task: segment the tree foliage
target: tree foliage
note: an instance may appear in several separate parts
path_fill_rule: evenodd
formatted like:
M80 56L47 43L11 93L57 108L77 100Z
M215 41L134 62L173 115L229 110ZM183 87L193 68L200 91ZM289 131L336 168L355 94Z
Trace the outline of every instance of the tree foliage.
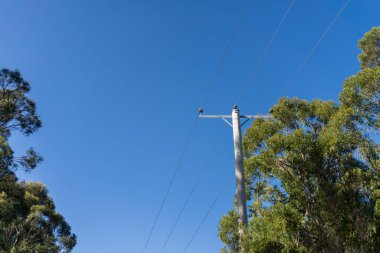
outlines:
M379 97L380 87L380 72L379 55L380 28L374 28L358 43L362 51L360 57L362 70L354 76L348 78L344 83L339 102L317 100L309 101L293 98L281 98L277 105L273 106L271 120L255 120L244 136L244 144L247 192L249 203L250 222L244 238L233 237L236 229L230 214L221 219L219 231L220 238L226 245L224 252L270 252L380 252L380 184L379 176L380 164L378 148L372 137L380 127L379 117L380 103Z
M369 32L365 34L364 38L359 41L359 47L362 51L360 55L359 56L359 61L360 59L362 69L369 68L379 67L380 65L380 27L374 27L374 28L369 31Z
M22 78L19 72L3 69L0 72L0 252L23 253L51 253L70 252L76 244L76 236L71 233L71 228L60 214L56 212L54 203L48 195L48 191L44 185L34 182L20 182L14 172L19 169L30 171L35 168L42 159L31 147L23 157L16 157L8 142L13 132L19 132L25 135L29 135L41 128L41 121L37 115L35 102L27 97L30 87L29 83Z

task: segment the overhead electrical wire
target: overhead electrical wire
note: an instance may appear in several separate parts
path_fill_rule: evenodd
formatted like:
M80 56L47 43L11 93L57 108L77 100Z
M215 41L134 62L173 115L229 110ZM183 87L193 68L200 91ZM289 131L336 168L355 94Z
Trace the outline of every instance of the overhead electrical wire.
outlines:
M162 211L163 207L165 204L170 191L176 178L179 169L182 163L185 154L191 141L193 134L199 120L197 116L194 121L181 153L174 171L171 177L169 184L161 202L160 206L155 216L155 218L150 230L147 238L142 252L144 253L146 250L154 230L156 226ZM201 107L204 107L213 88L220 74L225 62L227 56L239 30L242 22L247 12L249 6L252 0L246 0L243 9L242 13L239 17L238 21L233 31L231 38L228 42L221 59L219 63L215 74L207 89L203 101L202 99Z
M303 69L317 49L322 41L326 36L331 29L335 24L336 22L347 7L351 1L352 0L347 0L330 23L328 26L314 45L313 47L307 55L304 60L299 66L294 74L289 80L287 84L283 90L282 93L281 97L285 95L285 94Z
M323 39L331 29L341 15L347 7L351 0L347 0L324 32L319 39L312 49L306 57L303 63L300 65L295 74L289 82L286 88L283 92L284 93L285 93L289 85L295 80L297 76L313 54ZM186 245L183 251L183 253L185 253L193 241L196 236L199 232L204 223L207 219L210 213L214 207L216 203L220 197L222 193L222 191L220 191L210 206L200 223L197 228L192 235L190 239ZM254 73L252 76L257 72L258 67L256 67L255 67L252 73ZM289 8L288 8L284 15L286 17L289 11ZM290 7L292 6L294 1L292 1L289 7ZM284 23L283 22L283 19L281 19L280 24ZM242 97L240 93L238 100ZM262 61L261 56L258 62ZM276 34L277 28L274 34ZM273 42L271 42L267 45L269 45ZM256 66L260 65L256 64ZM263 54L264 55L267 53Z
M225 61L230 50L233 42L235 39L240 28L241 24L245 17L252 0L245 0L245 4L237 22L235 26L231 37L227 44L226 48L224 50L223 54L216 71L211 82L210 83L206 92L206 94L201 104L201 107L204 107L206 103L210 93L216 82L223 68Z
M251 74L246 83L248 83L251 79L256 73L261 63L271 47L277 35L281 28L281 27L294 4L295 0L292 0L289 5L282 17L277 27L260 57ZM161 252L165 249L166 245L172 234L175 228L175 227L179 220L182 215L183 211L186 207L197 185L197 181L193 188L189 194L187 199L182 207L180 212L176 219L175 223L166 239L162 249ZM219 197L219 195L218 195L209 209L198 228L193 235L185 249L185 251L187 250L196 235L211 211L217 201ZM246 87L242 87L242 91L244 88ZM240 99L240 95L238 99L239 100Z
M191 244L198 233L214 207L217 202L221 196L223 192L224 186L227 184L229 177L227 177L223 184L223 187L219 188L221 189L218 193L216 197L212 203L207 210L201 221L194 232L193 233L190 239L186 245L183 251L183 253L185 253L188 249Z
M250 81L256 73L261 63L271 47L286 18L294 4L295 0L292 0L287 8L274 32L267 45L254 68L246 83ZM173 233L175 228L183 213L183 212L187 205L197 185L205 167L201 172L194 184L192 189L188 195L186 200L181 208L179 213L162 247L161 252L165 249L168 242ZM220 196L218 195L209 209L198 228L195 232L190 240L187 245L185 251L189 247L196 235L211 211ZM233 35L233 37L236 36L237 31L242 19L247 11L244 10L242 15ZM227 47L225 52L228 51L231 46L233 40L230 40ZM217 71L219 73L223 65L220 65ZM216 147L217 144L213 146L211 154ZM217 78L214 78L212 83L213 84L209 86L212 87L214 82ZM225 55L222 59L222 63L224 63ZM250 2L247 3L246 7L248 8ZM246 87L242 86L242 92ZM210 157L208 156L206 165ZM201 104L204 105L205 101ZM240 94L238 99L240 99Z
M278 25L277 26L266 46L259 58L248 77L245 82L242 86L239 93L237 100L235 104L239 104L238 103L242 97L249 85L251 81L256 75L265 57L269 51L273 44L278 34L282 27L282 26L286 19L295 2L295 0L291 0L288 7L283 14Z
M197 186L211 159L214 153L217 148L222 135L224 131L224 127L218 135L202 167L191 189L191 190L187 196L185 201L182 207L181 208L179 213L174 223L171 228L169 233L162 247L160 252L164 251L178 223L193 194Z
M153 232L155 227L156 227L158 220L162 211L162 209L166 202L169 193L174 182L179 169L182 163L182 161L187 150L195 129L198 121L198 116L193 123L192 127L189 134L184 147L181 153L175 169L168 186L158 211L155 217L153 224L151 228L143 250L143 252L145 252Z

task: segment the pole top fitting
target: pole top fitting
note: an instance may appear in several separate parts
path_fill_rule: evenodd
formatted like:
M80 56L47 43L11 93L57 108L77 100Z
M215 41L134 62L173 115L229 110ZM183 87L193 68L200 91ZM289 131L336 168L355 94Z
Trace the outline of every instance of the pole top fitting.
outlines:
M201 106L198 110L198 113L201 114L202 114L204 110Z
M238 110L238 106L235 104L233 107L234 110Z

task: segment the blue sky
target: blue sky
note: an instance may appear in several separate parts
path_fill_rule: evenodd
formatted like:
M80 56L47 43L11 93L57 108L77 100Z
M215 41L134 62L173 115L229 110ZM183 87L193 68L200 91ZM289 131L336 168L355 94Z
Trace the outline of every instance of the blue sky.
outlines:
M41 181L47 185L59 212L63 214L79 238L75 253L126 252L141 252L158 208L175 167L197 111L243 7L243 0L135 1L41 1L0 1L0 7L3 24L0 45L1 67L18 68L32 86L31 97L36 100L44 126L38 133L28 138L16 135L11 140L16 152L21 153L31 145L43 155L45 161L31 174L20 174L21 179ZM211 203L222 188L223 194L187 252L218 252L222 245L217 237L217 226L219 218L231 209L234 187L232 134L227 126L220 120L202 120L197 127L146 252L158 252L162 245L215 140L222 129L226 129L214 154L166 249L167 253L181 252ZM286 84L343 4L345 0L296 0L295 4L258 72L239 104L242 114L265 114L277 100ZM336 100L344 79L359 70L357 42L372 26L379 25L378 16L380 2L376 0L353 0L285 95L308 99L319 98ZM205 106L205 114L230 113L241 87L255 64L289 3L287 0L253 0L216 83Z

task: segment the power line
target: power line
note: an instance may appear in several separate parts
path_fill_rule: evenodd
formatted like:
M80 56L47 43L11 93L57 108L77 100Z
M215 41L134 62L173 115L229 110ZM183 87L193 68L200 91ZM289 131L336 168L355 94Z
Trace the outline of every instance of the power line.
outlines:
M189 144L191 140L199 118L197 117L194 121L190 132L187 139L184 147L181 153L175 169L163 198L163 199L156 215L152 226L149 233L142 252L145 253L146 250L153 232L156 226L164 205L165 205L168 195L176 178L177 173L182 163L183 158L188 148ZM252 0L247 0L244 7L242 12L234 29L232 36L227 45L224 51L221 59L218 65L217 70L212 80L209 85L204 98L200 107L204 107L217 79L219 76L224 65L225 60L230 50L232 44L240 28L242 22L247 12L249 6Z
M289 13L291 9L294 4L295 0L292 0L289 6L282 17L280 22L268 43L267 47L265 49L259 59L250 75L242 89L239 95L238 100L239 101L244 93L244 92L248 85L250 80L255 76L265 56L268 52L272 45L274 40L279 32L281 27ZM295 79L304 66L308 61L315 51L321 42L336 22L351 1L352 0L347 0L343 7L339 11L333 20L319 39L296 72L296 73L289 82L288 87ZM185 253L191 244L198 233L211 212L222 193L221 190L210 206L197 228L192 235L185 248L183 253Z
M347 0L343 7L339 11L327 28L319 39L310 52L306 57L303 63L300 65L295 74L290 80L286 88L283 93L285 93L287 89L294 81L305 65L311 57L321 42L336 22L351 1L352 0ZM281 21L264 52L260 58L248 80L250 80L256 73L259 65L267 52L271 46L272 43L282 24L289 12L291 8L295 1L292 1L289 6L284 15ZM221 191L214 200L207 211L201 222L197 228L194 232L191 238L184 249L183 253L185 253L189 247L202 226L205 221L208 217L211 211L214 207L221 194ZM241 92L239 96L238 101L240 99L243 93Z
M241 98L243 93L247 87L249 83L249 82L256 74L263 60L270 49L281 28L287 17L295 2L295 0L292 0L282 16L280 21L270 39L267 45L261 55L259 59L248 78L244 85L242 87L239 95L237 100L238 102ZM210 206L208 210L203 218L201 222L193 234L191 238L185 248L183 252L186 252L188 248L191 244L197 234L205 221L208 217L211 211L214 207L222 192L221 190ZM186 207L187 203L186 201L185 204L178 217L177 216L177 220L179 220L179 218L182 214L184 207ZM191 196L193 192L191 192L189 196ZM170 236L172 232L172 230L169 235L170 238ZM165 242L164 247L167 246ZM176 221L175 225L178 222Z
M192 188L187 197L170 231L164 243L160 252L163 252L173 233L179 221L193 194L200 180L210 161L214 153L217 148L222 135L224 131L224 127L220 132L215 141L207 157L203 166L199 172L199 173L194 183Z
M245 3L245 7L244 5L243 10L236 24L231 37L223 53L223 54L213 78L209 85L204 98L201 104L201 107L204 107L208 98L209 95L216 82L216 81L220 74L225 62L227 56L229 52L233 42L234 41L239 30L242 22L243 21L251 2L251 0L246 0Z
M334 25L338 19L347 7L351 0L347 0L345 3L338 12L334 18L326 29L320 37L299 67L297 69L295 73L288 82L283 91L281 97L285 95L285 94L298 76L304 67L310 59L322 41Z
M200 230L204 223L207 219L212 210L220 197L222 195L224 187L227 184L229 177L227 177L223 184L223 186L212 203L209 207L206 213L202 219L200 223L192 235L190 239L186 245L185 250L184 248L183 253L185 253L189 247Z
M261 55L258 60L247 79L240 90L240 92L237 100L235 104L237 104L240 100L248 87L250 82L256 75L258 70L262 63L262 62L269 51L280 30L295 2L295 0L292 0L282 16L280 21L272 35Z
M156 226L161 213L163 207L166 202L168 195L175 180L178 171L182 163L182 161L187 150L195 129L198 122L198 117L195 119L189 134L184 147L181 153L175 169L168 186L163 199L160 206L150 231L143 250L144 253L146 249L150 240L152 234Z

